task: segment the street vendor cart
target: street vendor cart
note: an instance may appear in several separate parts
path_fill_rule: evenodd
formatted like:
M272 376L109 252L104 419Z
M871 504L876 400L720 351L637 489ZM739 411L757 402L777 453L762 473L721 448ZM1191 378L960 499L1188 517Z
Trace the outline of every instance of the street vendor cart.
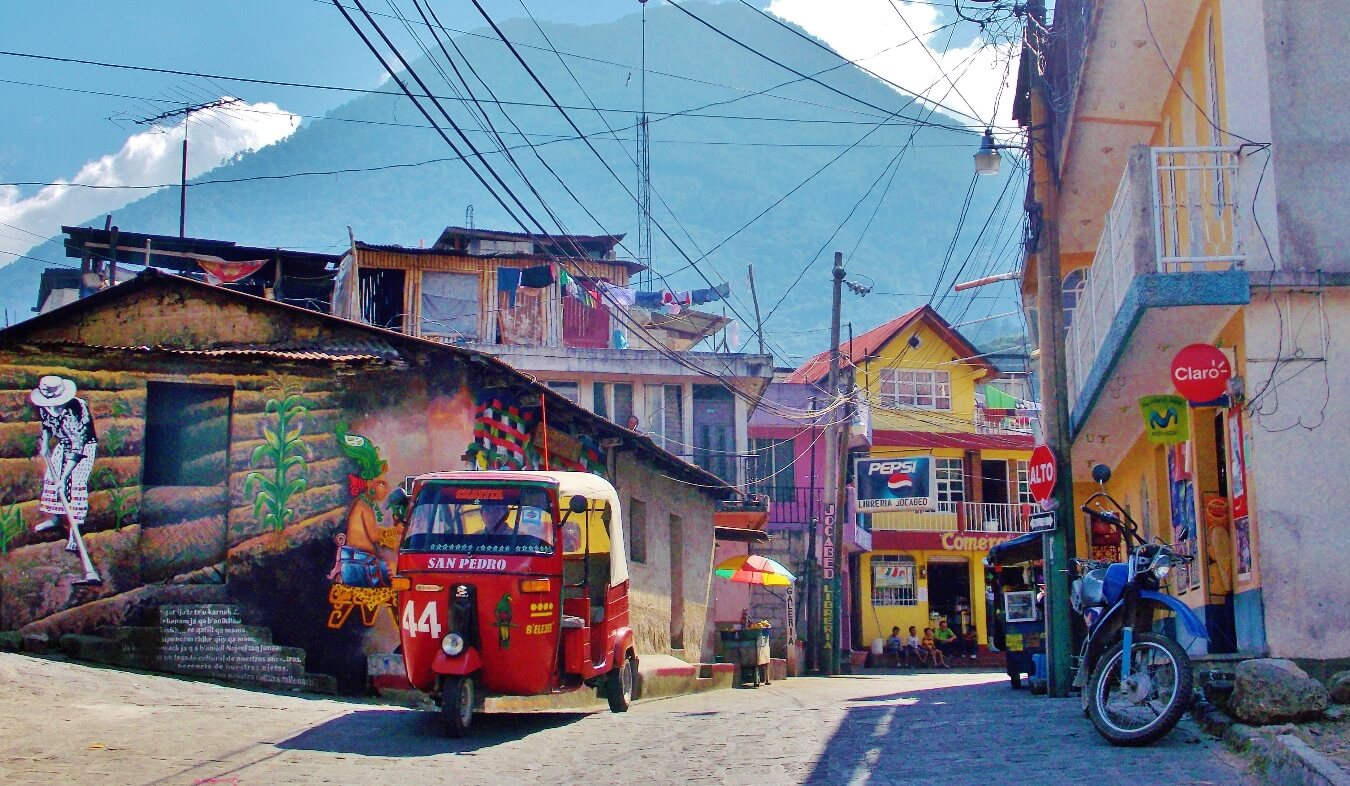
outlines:
M1045 649L1045 622L1040 589L1043 539L1040 532L1030 532L992 547L984 562L991 570L993 578L990 584L993 592L991 638L995 646L1005 654L1006 670L1013 688L1020 688L1023 674L1030 676L1032 692L1041 692L1045 688L1043 675L1038 679L1034 656L1040 655L1043 661Z
M737 665L737 685L752 682L754 687L769 683L770 648L769 639L770 628L765 627L720 631L724 661Z

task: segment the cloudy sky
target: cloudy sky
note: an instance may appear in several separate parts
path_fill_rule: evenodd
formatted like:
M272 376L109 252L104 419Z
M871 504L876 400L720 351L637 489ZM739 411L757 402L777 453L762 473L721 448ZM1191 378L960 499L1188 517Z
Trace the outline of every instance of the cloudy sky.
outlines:
M44 183L81 183L105 186L167 184L178 181L182 124L150 128L132 122L181 103L183 95L208 100L225 95L225 87L207 80L1 55L0 97L9 115L0 131L0 266L8 263L42 239L58 234L60 224L78 223L142 197L146 190L72 188ZM11 9L0 37L2 51L290 81L375 87L385 76L371 57L352 57L352 32L327 0L237 0L231 3L183 3L179 0L140 0L132 15L125 4L74 0L48 0ZM990 48L982 49L969 24L928 33L955 19L930 2L876 0L770 0L768 11L799 25L850 59L865 58L864 66L915 93L933 89L947 107L988 123L1008 65ZM347 95L250 84L245 99L225 112L199 116L192 122L189 176L202 174L238 153L277 142L292 133L306 115L318 115L347 99ZM632 0L528 0L531 10L542 19L581 24L612 19L636 10ZM442 22L451 28L476 29L483 25L468 3L436 3ZM499 20L521 15L519 0L488 0L487 6ZM1003 90L996 123L1007 123L1008 101ZM955 87L943 80L943 72L959 75Z

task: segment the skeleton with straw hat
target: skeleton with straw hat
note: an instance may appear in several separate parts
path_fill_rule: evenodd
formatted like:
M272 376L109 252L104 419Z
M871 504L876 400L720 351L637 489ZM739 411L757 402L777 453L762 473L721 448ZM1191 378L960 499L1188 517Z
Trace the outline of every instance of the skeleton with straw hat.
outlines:
M74 583L78 585L95 586L103 583L90 558L79 529L88 511L88 481L93 467L97 441L92 415L86 402L76 397L76 386L74 381L57 376L43 376L30 394L30 402L38 408L41 424L41 439L39 451L46 463L39 511L51 517L34 526L35 533L57 529L64 517L68 532L66 550L79 554L84 572L84 577Z

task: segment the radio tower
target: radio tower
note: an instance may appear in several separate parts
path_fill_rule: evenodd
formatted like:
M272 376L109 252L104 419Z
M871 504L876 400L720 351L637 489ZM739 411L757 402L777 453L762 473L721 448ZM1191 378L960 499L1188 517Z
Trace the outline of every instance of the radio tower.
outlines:
M641 111L638 119L636 140L637 150L639 220L638 225L638 262L644 265L648 268L642 272L640 278L648 287L652 281L651 266L652 262L651 177L649 134L646 106L646 15L645 11L647 0L639 0L642 7L641 34L641 71L640 75Z

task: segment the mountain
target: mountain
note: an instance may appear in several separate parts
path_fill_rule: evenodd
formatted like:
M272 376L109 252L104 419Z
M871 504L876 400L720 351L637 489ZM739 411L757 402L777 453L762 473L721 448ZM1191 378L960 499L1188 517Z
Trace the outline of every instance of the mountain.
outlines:
M792 355L812 354L827 342L831 251L845 251L851 279L875 282L875 293L861 298L845 293L844 318L858 333L926 300L940 270L971 180L978 135L914 125L908 119L929 116L928 109L910 106L698 265L713 282L730 281L739 298L730 304L745 319L753 321L745 267L752 263L770 341ZM806 81L722 38L674 8L652 4L646 25L654 216L694 259L723 241L885 118L874 110ZM188 192L188 234L260 245L338 251L347 245L347 226L363 241L409 245L432 242L445 225L464 224L470 204L478 227L519 229L441 139L405 97L367 94L343 104L280 143L239 157L196 180L242 182L199 184ZM492 34L459 36L454 41L500 100L545 104L505 109L537 145L531 152L498 108L485 109L527 176L569 231L627 233L626 247L636 252L637 210L625 187L636 192L633 125L640 100L638 69L640 57L640 18L635 15L600 25L544 25L554 47L594 59L567 58L584 95L529 20L511 20L502 27L561 105L624 110L599 114L588 109L568 110L623 185L600 164L505 48ZM903 95L739 4L689 4L685 6L732 37L801 71L818 77L842 92L888 109L906 107ZM176 233L178 194L168 189L117 210L113 222L128 231ZM979 180L943 286L948 289L976 234L1006 184L1006 175ZM37 262L22 260L0 269L0 305L28 314L35 300ZM707 286L657 228L654 232L654 267L677 289ZM889 178L885 177L834 239L828 239L913 135L865 238L857 240ZM941 308L953 322L1011 310L1013 301L979 299ZM486 158L546 227L553 224L499 153ZM492 146L463 101L441 102L481 149ZM435 68L422 59L411 63L438 95L454 96ZM978 248L962 278L1006 270ZM535 157L536 150L599 222L591 219ZM355 36L332 42L355 57L372 57ZM982 322L984 338L1010 331L1013 320ZM63 262L57 246L46 242L28 253ZM775 305L810 262L811 268L776 310ZM962 121L937 112L932 121L957 126ZM296 173L364 170L298 177ZM749 93L789 82L761 95Z

